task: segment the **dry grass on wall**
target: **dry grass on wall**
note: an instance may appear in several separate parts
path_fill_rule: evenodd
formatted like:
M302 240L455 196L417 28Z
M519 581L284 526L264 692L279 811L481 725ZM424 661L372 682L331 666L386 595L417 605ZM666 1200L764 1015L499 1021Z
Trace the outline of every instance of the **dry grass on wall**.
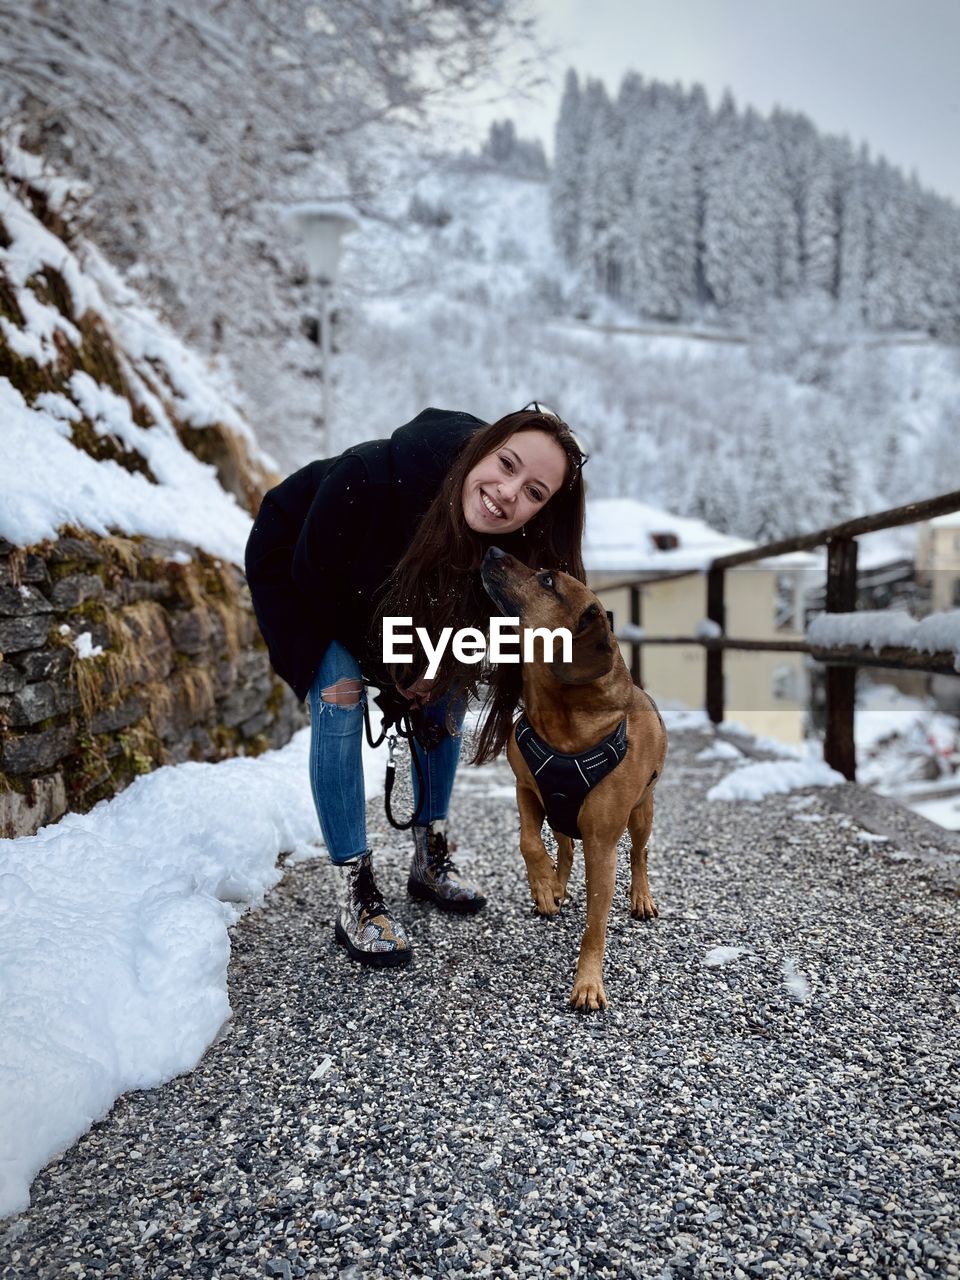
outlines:
M84 811L152 768L189 759L213 761L282 745L305 722L301 707L270 669L243 578L237 567L194 550L190 562L180 563L181 545L119 534L101 538L72 527L56 542L29 549L2 548L0 562L8 582L30 581L30 591L72 604L42 612L44 627L33 648L0 656L0 676L9 672L0 697L0 718L9 721L0 764L0 830L5 835L25 834L69 809ZM79 658L74 641L84 631L102 653ZM27 705L50 710L44 718L25 719ZM23 764L36 754L36 769Z

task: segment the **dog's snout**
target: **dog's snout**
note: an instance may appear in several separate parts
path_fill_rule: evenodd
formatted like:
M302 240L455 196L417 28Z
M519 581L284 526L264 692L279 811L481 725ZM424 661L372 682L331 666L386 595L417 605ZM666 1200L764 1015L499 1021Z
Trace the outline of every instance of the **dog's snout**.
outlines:
M485 590L492 600L505 616L513 616L519 613L509 589L510 567L513 562L510 556L497 546L491 546L485 553L481 566L481 579Z

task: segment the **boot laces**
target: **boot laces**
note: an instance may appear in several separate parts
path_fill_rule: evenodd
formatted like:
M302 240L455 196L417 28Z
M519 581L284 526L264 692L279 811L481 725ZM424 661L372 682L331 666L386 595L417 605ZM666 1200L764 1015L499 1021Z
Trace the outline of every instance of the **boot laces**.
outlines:
M353 874L352 889L352 895L355 903L372 916L384 913L386 909L385 902L375 880L370 856L362 858Z
M454 870L454 867L446 836L443 832L429 832L428 842L430 861L435 874L439 876L445 875Z

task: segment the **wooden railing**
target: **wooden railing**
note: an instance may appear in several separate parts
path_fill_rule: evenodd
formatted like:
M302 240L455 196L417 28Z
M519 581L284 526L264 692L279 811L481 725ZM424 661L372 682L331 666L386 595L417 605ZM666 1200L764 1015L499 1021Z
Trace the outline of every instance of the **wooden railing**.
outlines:
M827 581L825 607L826 613L853 613L857 605L857 536L910 524L960 510L960 491L847 521L825 529L780 540L714 559L706 571L706 618L720 629L719 636L626 636L635 647L631 673L639 684L639 647L643 645L698 645L706 649L706 710L713 724L724 720L723 654L727 649L803 653L826 666L826 719L824 760L848 779L855 781L854 696L857 667L871 667L919 671L937 674L957 674L955 653L926 653L904 648L861 649L855 646L819 647L802 640L763 640L732 638L726 635L726 570L793 552L827 546ZM648 577L600 585L599 591L630 588L630 621L636 626L640 620L640 590L654 579ZM663 576L673 578L688 577L705 571L693 570Z

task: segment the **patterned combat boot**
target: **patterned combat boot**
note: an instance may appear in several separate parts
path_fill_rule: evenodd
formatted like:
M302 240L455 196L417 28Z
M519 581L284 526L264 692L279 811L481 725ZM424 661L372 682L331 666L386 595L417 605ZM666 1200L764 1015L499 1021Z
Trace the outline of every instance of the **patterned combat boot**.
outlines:
M345 865L344 874L348 877L347 900L340 908L335 928L336 941L346 948L351 957L363 964L381 967L402 965L410 961L413 955L410 943L402 924L391 915L375 882L369 850L358 859Z
M443 910L468 914L479 911L486 904L486 899L470 881L465 880L451 860L446 833L447 821L439 818L428 825L414 825L415 850L408 880L408 892L414 899L431 901Z

